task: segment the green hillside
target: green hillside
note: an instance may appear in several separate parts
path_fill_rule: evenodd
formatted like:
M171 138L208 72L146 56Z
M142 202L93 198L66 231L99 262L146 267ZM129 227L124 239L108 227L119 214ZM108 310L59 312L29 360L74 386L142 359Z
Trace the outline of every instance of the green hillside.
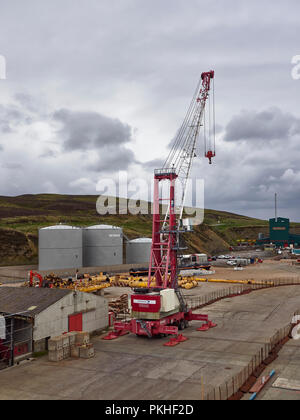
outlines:
M14 197L8 197L0 196L0 265L17 264L29 264L37 262L38 233L39 228L61 223L77 226L87 226L97 224L110 224L122 227L126 236L131 239L143 236L151 237L152 222L151 215L111 215L101 216L96 213L96 206L97 196L40 194L36 195L25 195ZM195 227L194 233L184 234L184 239L190 251L197 252L204 252L212 254L224 251L231 245L235 245L237 239L243 238L256 239L259 232L267 233L268 225L266 221L251 218L231 213L207 209L205 213L205 219L203 224ZM299 225L294 225L295 232L300 233Z

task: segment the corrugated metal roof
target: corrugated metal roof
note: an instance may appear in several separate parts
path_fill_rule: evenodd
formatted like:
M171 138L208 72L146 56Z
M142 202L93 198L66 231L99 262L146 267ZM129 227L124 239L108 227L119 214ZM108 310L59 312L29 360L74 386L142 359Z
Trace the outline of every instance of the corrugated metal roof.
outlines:
M0 313L10 314L26 312L26 316L32 317L46 309L73 291L59 289L37 288L32 288L22 287L18 288L12 287L0 287Z

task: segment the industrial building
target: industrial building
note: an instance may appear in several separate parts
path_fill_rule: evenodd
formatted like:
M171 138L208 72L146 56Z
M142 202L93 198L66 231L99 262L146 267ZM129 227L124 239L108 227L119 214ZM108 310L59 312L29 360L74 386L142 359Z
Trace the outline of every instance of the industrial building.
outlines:
M74 268L75 269L82 267L82 230L76 227L64 225L58 225L39 229L39 270L63 269L67 268L68 269Z
M121 228L108 225L95 225L82 229L83 245L83 267L97 267L111 265L119 265L123 264L123 232Z
M151 251L152 239L148 238L139 238L137 239L131 240L126 243L126 263L129 264L144 264L149 262L150 256Z
M287 218L278 217L269 219L269 236L265 237L260 233L255 245L260 246L269 244L273 244L277 247L287 247L291 246L296 247L300 246L300 235L292 234L290 232L290 220Z
M6 348L5 354L23 357L33 352L38 352L47 350L48 339L70 331L86 331L92 333L105 328L108 326L108 304L105 298L101 296L69 290L40 288L22 288L2 287L0 290L0 316L3 324L3 319L6 324L2 330L2 334L5 327L5 332L0 340L0 359Z

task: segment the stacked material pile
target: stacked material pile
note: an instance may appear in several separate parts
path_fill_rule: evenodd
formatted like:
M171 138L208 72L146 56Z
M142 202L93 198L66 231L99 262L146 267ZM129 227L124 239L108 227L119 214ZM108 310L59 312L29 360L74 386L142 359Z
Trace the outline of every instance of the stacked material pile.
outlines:
M111 281L108 276L101 273L97 276L91 276L88 274L81 275L76 279L71 277L62 279L64 278L59 277L52 273L42 278L41 285L37 284L34 287L55 288L74 290L77 290L82 292L91 293L96 293L101 290L106 288L111 287ZM30 287L30 281L26 281L23 286Z
M71 357L82 358L88 359L89 358L94 357L94 348L92 343L90 343L90 337L88 332L70 332L60 336L51 338L48 342L49 357L49 361L58 362Z
M120 298L109 302L109 310L115 314L116 315L123 313L123 314L128 313L129 309L128 308L128 296L127 294L123 294Z
M130 278L128 276L120 275L110 276L111 284L111 286L118 287L129 287Z
M180 280L178 282L179 287L183 288L188 290L194 288L198 286L198 282L192 277L188 277Z

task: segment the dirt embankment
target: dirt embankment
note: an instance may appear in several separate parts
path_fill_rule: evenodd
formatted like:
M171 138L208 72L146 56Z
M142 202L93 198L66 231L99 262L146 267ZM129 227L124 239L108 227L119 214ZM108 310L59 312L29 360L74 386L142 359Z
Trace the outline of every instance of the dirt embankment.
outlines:
M253 240L258 238L258 234L262 232L265 236L269 236L269 231L268 226L244 226L242 227L230 227L223 231L218 231L218 236L219 236L224 239L227 243L231 243L232 244L236 241L240 239L248 239Z
M230 247L229 243L221 237L208 226L204 224L194 227L194 232L190 233L184 234L184 242L188 248L187 252L203 253L212 254L217 254L226 250Z
M37 238L33 235L29 234L25 234L12 229L0 229L0 266L10 265L11 264L15 265L22 264L29 264L36 263L37 259Z

